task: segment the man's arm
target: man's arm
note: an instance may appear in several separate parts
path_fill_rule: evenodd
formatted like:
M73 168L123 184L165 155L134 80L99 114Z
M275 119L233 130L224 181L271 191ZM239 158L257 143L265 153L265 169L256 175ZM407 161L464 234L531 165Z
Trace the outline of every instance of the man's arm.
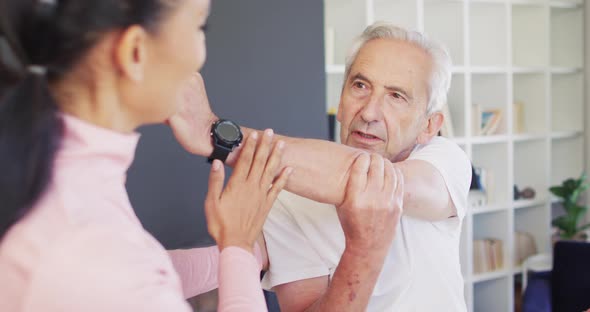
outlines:
M282 311L289 312L295 312L304 311L308 312L317 311L364 311L366 308L381 270L386 255L389 248L360 252L347 248L344 252L332 280L327 276L303 280L276 286L274 288Z
M405 179L404 210L404 215L433 222L444 220L457 215L457 213L451 199L445 182L441 173L431 164L422 160L406 160L395 164L403 173Z
M339 205L343 202L347 183L352 165L359 155L367 153L360 150L327 141L320 140L293 138L275 135L275 140L281 140L286 142L282 165L294 168L294 172L290 177L285 189L298 195L317 201L330 204ZM408 192L404 196L406 208L405 213L412 216L433 221L445 219L454 215L454 210L449 200L448 193L441 175L433 166L425 162L406 161L396 164L402 171L406 178L405 183ZM186 150L196 155L209 156L213 150L210 134L210 128L213 122L218 119L211 110L201 75L197 75L191 81L182 97L179 112L167 121L171 126L177 139ZM230 154L227 164L232 166L239 153L239 149ZM241 127L245 137L257 130Z
M275 288L282 311L362 311L366 308L391 245L403 206L404 178L400 171L389 162L376 155L370 157L363 155L353 164L350 179L347 185L344 203L336 210L344 233L346 246L332 280L329 284L327 276L319 277L276 286Z

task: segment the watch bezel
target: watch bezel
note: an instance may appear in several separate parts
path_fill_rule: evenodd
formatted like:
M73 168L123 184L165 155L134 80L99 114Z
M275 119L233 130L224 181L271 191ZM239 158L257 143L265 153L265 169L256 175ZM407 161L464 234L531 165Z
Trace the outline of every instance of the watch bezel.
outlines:
M229 148L233 148L237 146L242 142L243 138L243 134L239 125L231 120L224 119L220 119L213 124L211 133L217 142L222 144ZM222 136L218 129L222 125L231 125L236 129L238 134L238 138L234 140L228 140Z

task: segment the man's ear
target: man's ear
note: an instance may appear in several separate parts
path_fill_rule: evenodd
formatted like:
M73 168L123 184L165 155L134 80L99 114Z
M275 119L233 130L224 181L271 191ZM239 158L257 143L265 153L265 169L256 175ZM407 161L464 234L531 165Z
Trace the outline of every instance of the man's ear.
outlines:
M442 112L434 112L428 116L426 121L426 125L424 129L421 134L417 137L418 144L426 144L432 138L437 135L443 124L444 120L444 116Z
M122 33L115 48L115 57L116 65L122 75L135 82L143 80L145 72L145 65L147 61L147 45L148 35L142 27L138 26L131 26Z

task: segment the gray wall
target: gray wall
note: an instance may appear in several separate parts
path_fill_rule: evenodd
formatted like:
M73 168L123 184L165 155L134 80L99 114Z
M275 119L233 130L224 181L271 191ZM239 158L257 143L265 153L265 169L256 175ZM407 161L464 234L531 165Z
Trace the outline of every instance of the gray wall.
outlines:
M218 116L232 119L243 125L260 129L269 127L282 134L302 137L327 138L327 129L324 100L325 96L323 34L323 2L314 0L251 0L245 1L213 0L207 36L208 58L203 73L213 110ZM207 188L208 166L203 157L189 155L175 141L169 129L163 126L141 128L142 135L135 161L129 173L127 186L131 201L144 226L168 248L180 248L211 244L207 231L202 207Z

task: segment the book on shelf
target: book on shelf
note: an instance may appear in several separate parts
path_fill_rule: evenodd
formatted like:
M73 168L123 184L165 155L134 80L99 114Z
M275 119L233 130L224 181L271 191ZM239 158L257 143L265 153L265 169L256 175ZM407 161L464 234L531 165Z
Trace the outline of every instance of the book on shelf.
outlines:
M477 185L476 190L485 195L485 205L495 203L495 185L494 172L487 168L476 166L472 166L472 185ZM475 194L474 190L472 189L469 195L475 195L480 196L479 194ZM472 208L477 208L476 206Z
M529 232L525 232L515 231L515 240L514 245L515 243L514 265L518 266L522 265L523 261L529 257L533 255L537 254L537 246L534 237Z
M516 101L513 105L513 133L517 134L521 134L525 132L524 106L524 103L521 101Z
M504 267L503 258L504 257L503 250L503 241L495 238L487 238L483 239L478 239L473 241L473 274L480 274L500 270Z

